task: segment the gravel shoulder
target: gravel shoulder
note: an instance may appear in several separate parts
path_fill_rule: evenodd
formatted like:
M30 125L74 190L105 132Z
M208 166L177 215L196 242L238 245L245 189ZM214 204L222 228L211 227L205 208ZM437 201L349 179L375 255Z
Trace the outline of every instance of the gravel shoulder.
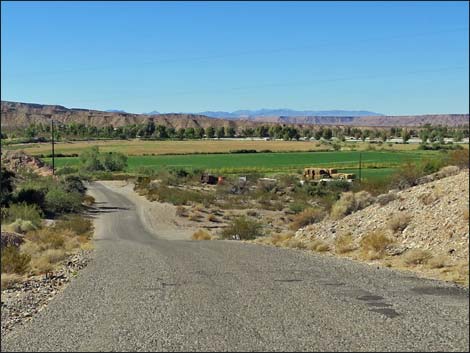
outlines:
M60 293L26 325L8 334L2 341L2 351L288 351L464 351L469 349L469 334L468 289L438 281L420 279L415 276L339 258L310 254L300 251L229 241L184 241L189 230L172 223L171 216L162 216L159 221L145 220L145 205L127 191L102 183L94 183L89 187L97 201L98 211L95 216L95 258L64 291ZM173 238L172 226L177 229Z

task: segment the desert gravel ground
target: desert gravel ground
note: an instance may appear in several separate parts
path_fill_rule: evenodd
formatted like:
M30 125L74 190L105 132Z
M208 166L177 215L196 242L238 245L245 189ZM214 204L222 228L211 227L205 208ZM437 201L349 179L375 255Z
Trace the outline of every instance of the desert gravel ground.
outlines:
M150 226L139 210L138 199L125 194L112 184L94 183L90 189L97 199L96 230L96 249L93 261L81 272L77 278L28 324L8 334L2 341L2 351L282 351L469 351L469 315L468 290L447 283L417 278L412 275L337 258L310 254L297 250L276 248L230 241L197 241L183 240L186 233L178 233L172 241L168 223L160 235L157 223Z

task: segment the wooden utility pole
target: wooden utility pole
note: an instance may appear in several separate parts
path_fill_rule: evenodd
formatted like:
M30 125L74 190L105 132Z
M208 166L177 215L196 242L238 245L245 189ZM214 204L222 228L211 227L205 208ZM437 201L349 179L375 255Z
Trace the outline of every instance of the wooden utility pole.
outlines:
M54 144L54 122L52 118L51 119L51 134L52 152L52 174L55 175L55 161Z
M361 176L362 168L362 152L360 152L359 155L359 182L361 182L361 178L362 174Z

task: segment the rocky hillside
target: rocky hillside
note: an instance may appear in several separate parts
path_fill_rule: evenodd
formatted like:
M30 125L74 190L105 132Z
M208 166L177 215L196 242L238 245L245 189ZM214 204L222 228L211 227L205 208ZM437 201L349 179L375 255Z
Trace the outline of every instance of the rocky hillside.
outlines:
M32 172L36 173L42 176L48 176L52 175L52 168L47 165L39 159L33 156L28 155L22 151L8 151L4 152L2 151L1 157L1 161L2 167L4 167L8 170L15 172L15 173L21 170L28 170Z
M347 216L339 220L328 219L299 230L295 236L300 239L316 237L334 243L335 238L350 233L357 243L362 237L375 231L381 231L394 240L394 251L401 253L411 249L420 249L429 251L436 255L445 255L456 260L466 260L468 264L469 248L469 173L468 169L438 180L426 182L440 176L448 175L459 169L455 167L447 167L445 172L423 180L423 184L401 191L392 191L386 196L379 197L376 202L368 207Z
M70 109L59 105L47 105L1 101L1 115L2 129L9 130L27 127L30 123L41 123L46 124L50 123L51 118L58 122L65 123L80 123L88 125L101 127L111 125L115 127L133 124L141 124L151 120L158 124L177 129L179 128L198 127L206 128L212 126L216 128L221 126L234 128L238 130L249 127L253 128L262 123L267 125L276 124L287 124L299 126L312 124L323 125L342 125L379 127L392 126L420 126L426 124L456 126L469 124L469 114L408 116L407 117L373 116L352 117L344 116L327 116L285 117L281 116L269 117L256 117L248 119L225 119L211 118L203 115L191 114L158 114L154 115L134 114L117 111L102 111L74 108Z

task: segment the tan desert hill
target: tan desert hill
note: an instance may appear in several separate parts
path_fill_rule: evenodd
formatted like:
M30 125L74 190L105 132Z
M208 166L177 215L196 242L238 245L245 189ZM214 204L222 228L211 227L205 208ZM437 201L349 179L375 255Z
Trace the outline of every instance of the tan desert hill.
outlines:
M405 126L421 126L425 124L455 126L469 126L469 114L429 115L396 117L392 116L362 117L260 117L248 119L228 119L210 118L204 115L188 114L163 114L153 115L135 114L120 112L109 112L74 108L70 109L59 105L47 105L1 101L1 119L2 127L5 131L26 127L32 123L38 123L49 124L51 118L60 123L68 124L72 122L101 127L111 125L115 127L134 124L141 124L151 120L156 124L164 125L168 127L178 128L199 127L206 128L210 126L215 127L232 127L238 130L249 127L254 128L260 124L269 125L278 124L295 125L301 128L308 125L326 125L372 127Z

